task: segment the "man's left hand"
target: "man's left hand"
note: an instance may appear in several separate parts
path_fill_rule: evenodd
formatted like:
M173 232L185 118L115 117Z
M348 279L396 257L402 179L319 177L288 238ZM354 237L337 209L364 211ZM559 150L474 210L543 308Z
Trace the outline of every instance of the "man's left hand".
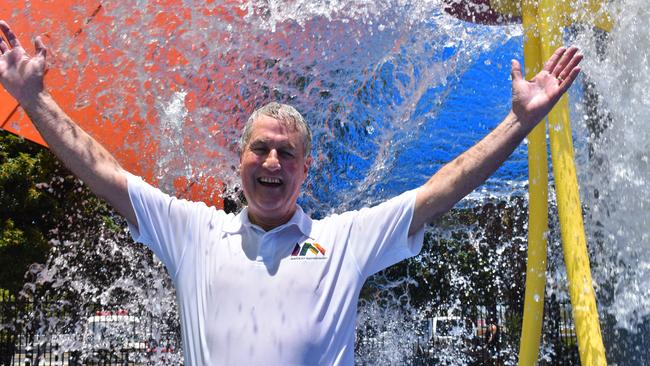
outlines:
M583 57L575 47L557 49L538 74L529 82L522 77L521 66L516 60L512 60L512 110L518 120L531 128L549 113L552 108L573 83L580 71L578 65Z

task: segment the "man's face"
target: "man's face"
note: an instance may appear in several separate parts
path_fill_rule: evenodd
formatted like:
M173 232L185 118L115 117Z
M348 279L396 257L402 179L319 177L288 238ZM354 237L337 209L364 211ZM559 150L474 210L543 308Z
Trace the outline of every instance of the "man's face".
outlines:
M292 129L274 118L263 115L253 123L250 139L244 147L240 157L240 174L245 197L248 203L249 220L267 230L285 223L291 218L295 211L297 199L300 193L301 186L307 175L312 158L305 158L303 137L299 131Z

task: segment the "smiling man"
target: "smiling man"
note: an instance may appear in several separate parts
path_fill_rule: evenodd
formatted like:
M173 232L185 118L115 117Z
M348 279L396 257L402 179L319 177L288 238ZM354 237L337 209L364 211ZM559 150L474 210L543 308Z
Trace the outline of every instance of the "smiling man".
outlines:
M311 132L301 115L293 107L272 103L255 112L249 119L244 129L240 144L240 171L242 186L248 205L248 214L252 222L265 230L269 230L288 221L294 213L301 186L307 176L311 160L309 153L311 148Z
M53 151L68 168L127 219L134 239L147 245L163 261L175 285L180 311L186 365L354 365L354 335L358 296L365 280L372 274L419 252L422 245L424 225L445 212L489 177L548 112L578 76L581 57L575 48L557 50L538 75L530 81L523 80L518 61L512 63L512 109L501 124L474 146L443 167L419 188L402 194L377 206L312 220L296 203L310 166L311 134L303 117L292 107L273 102L254 112L244 128L241 141L240 176L248 206L235 216L201 203L175 199L124 170L110 154L67 116L46 91L43 80L47 50L39 37L35 40L35 56L27 54L7 24L0 20L0 27L7 40L0 42L0 82L20 103Z
M416 190L407 192L378 206L330 216L320 220L312 220L296 203L309 169L310 131L304 119L292 106L271 103L255 111L248 121L241 138L240 175L248 206L236 215L197 203L176 199L143 182L140 178L126 173L128 195L136 217L129 224L134 240L146 243L165 264L175 284L180 311L186 363L203 365L349 365L354 363L354 341L358 296L367 277L384 268L418 253L423 241L423 224L409 235L416 199Z

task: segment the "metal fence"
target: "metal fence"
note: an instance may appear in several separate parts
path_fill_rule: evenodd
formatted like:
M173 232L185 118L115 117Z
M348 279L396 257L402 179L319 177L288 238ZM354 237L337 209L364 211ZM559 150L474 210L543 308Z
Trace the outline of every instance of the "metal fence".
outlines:
M159 322L137 313L130 314L120 310L118 306L93 306L81 312L68 310L57 301L35 301L17 300L0 294L0 366L49 365L140 365L181 364L180 349L181 344L178 327L161 326ZM521 314L512 313L503 307L468 306L449 315L432 316L423 323L410 363L416 365L434 365L455 364L459 357L463 357L467 365L503 365L516 358L521 330ZM576 333L573 325L570 304L550 298L546 301L543 334L543 356L538 365L579 365ZM358 340L357 347L374 347L365 341ZM451 360L446 360L441 356L448 356Z
M144 312L129 313L116 306L104 306L94 305L82 310L70 310L64 301L41 301L18 299L0 293L0 366L47 365L152 365L169 364L177 365L182 363L180 352L181 343L178 327L170 327L157 319L153 319Z
M484 306L468 306L463 309L458 309L451 315L434 316L426 320L420 343L416 343L412 365L450 365L457 364L482 365L495 365L516 364L521 334L522 314L513 312L501 306L493 306L491 310ZM552 297L546 300L544 319L539 365L559 366L580 365L577 340L570 304L566 302L558 302Z
M540 362L540 365L556 365L561 366L576 365L580 365L578 349L578 342L570 303L555 301L552 296L550 301L546 301L544 312L545 321L542 335L544 343L550 346L551 358L547 361Z
M457 363L475 365L492 365L503 364L505 355L512 352L512 348L508 346L516 336L517 330L509 326L512 322L509 318L509 313L502 306L494 306L490 309L484 306L468 306L462 309L458 309L450 314L443 312L426 320L422 340L416 346L413 365L444 365Z

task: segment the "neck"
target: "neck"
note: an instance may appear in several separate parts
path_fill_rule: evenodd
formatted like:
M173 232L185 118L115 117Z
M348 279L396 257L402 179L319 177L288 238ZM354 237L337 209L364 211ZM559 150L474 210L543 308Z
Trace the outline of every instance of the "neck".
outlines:
M263 230L268 231L285 224L292 218L297 208L295 207L290 211L286 214L281 216L276 216L266 217L262 215L254 213L249 206L248 213L248 217L250 222L262 228Z

